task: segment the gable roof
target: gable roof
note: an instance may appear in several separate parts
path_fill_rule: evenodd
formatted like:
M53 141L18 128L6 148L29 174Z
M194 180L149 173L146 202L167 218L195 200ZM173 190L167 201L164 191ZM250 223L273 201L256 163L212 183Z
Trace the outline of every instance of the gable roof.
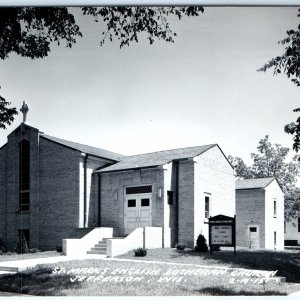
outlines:
M191 158L199 155L203 153L209 149L218 145L216 144L192 147L175 149L156 152L136 155L130 156L121 157L120 162L97 171L101 173L108 172L126 170L131 169L146 168L159 166L170 162L174 160L185 159Z
M274 179L275 181L275 177L270 177L266 178L261 178L249 179L237 180L236 183L236 190L247 189L263 189L267 187Z
M115 161L119 161L122 156L123 158L123 155L108 151L98 148L82 144L69 141L44 134L40 133L41 137L54 142L72 149L77 150L83 153L89 154L93 156L99 157Z

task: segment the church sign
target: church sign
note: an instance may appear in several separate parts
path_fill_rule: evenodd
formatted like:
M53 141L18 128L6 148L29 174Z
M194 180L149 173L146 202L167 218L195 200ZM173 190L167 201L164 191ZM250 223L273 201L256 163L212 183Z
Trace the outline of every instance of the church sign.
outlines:
M223 215L216 215L218 216L211 217L207 220L209 220L208 225L209 223L209 246L211 250L214 246L230 247L234 247L234 254L236 250L235 235L235 228L236 220L234 216L234 218Z

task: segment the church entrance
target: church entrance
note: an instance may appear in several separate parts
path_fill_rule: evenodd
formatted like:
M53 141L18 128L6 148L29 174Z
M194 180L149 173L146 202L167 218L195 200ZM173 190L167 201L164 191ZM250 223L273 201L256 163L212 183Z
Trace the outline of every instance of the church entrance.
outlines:
M141 227L152 226L151 213L151 207L152 193L144 193L142 194L137 194L125 195L125 234L129 234L135 229Z

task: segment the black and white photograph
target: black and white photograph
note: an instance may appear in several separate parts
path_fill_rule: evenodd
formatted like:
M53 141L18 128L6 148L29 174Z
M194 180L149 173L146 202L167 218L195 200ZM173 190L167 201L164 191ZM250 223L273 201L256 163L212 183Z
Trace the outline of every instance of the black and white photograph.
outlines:
M25 296L64 297L91 296L103 297L143 296L300 296L300 5L205 5L201 2L180 4L160 3L153 5L109 3L52 6L43 4L27 6L21 0L19 5L0 4L0 298Z

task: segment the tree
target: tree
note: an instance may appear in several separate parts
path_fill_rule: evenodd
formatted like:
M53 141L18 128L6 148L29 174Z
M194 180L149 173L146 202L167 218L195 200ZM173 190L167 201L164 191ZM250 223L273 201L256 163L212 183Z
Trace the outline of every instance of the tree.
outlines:
M235 169L237 176L245 179L254 178L275 177L282 189L285 195L285 215L287 219L289 219L300 215L299 196L300 189L296 187L297 178L300 173L300 166L298 162L299 156L295 155L292 160L287 162L287 156L290 150L290 149L278 144L272 145L267 134L263 139L260 140L257 149L259 153L252 153L251 156L253 162L250 167L245 164L241 158L229 156L229 160Z
M10 7L8 8L0 8L0 59L7 59L11 53L12 53L33 59L46 57L50 52L50 46L53 41L59 45L63 40L67 47L71 48L76 42L76 38L83 36L78 25L77 25L73 14L69 12L68 8L24 7ZM138 37L141 33L145 33L151 45L157 39L165 40L167 42L173 42L176 35L171 29L167 17L171 15L177 16L179 20L184 16L197 16L205 10L200 6L192 7L160 7L156 8L136 7L85 7L81 8L83 15L92 16L97 23L101 18L107 29L102 33L103 37L100 43L101 47L107 39L111 41L115 38L120 42L120 48L126 45L129 46L131 42L138 42ZM0 124L0 128L6 128L5 124L10 125L17 113L16 108L9 108L10 103L1 96Z
M269 69L273 69L273 74L275 75L283 73L295 84L299 87L300 85L300 25L299 23L297 30L288 30L285 38L278 42L279 43L286 47L285 48L284 52L281 56L277 56L269 61L262 67L257 71L263 71L265 72ZM296 121L286 125L284 129L286 133L293 135L293 150L299 153L300 147L300 117L298 117ZM300 108L296 108L293 112L299 112ZM300 15L298 12L298 18ZM300 9L297 11L300 12Z

